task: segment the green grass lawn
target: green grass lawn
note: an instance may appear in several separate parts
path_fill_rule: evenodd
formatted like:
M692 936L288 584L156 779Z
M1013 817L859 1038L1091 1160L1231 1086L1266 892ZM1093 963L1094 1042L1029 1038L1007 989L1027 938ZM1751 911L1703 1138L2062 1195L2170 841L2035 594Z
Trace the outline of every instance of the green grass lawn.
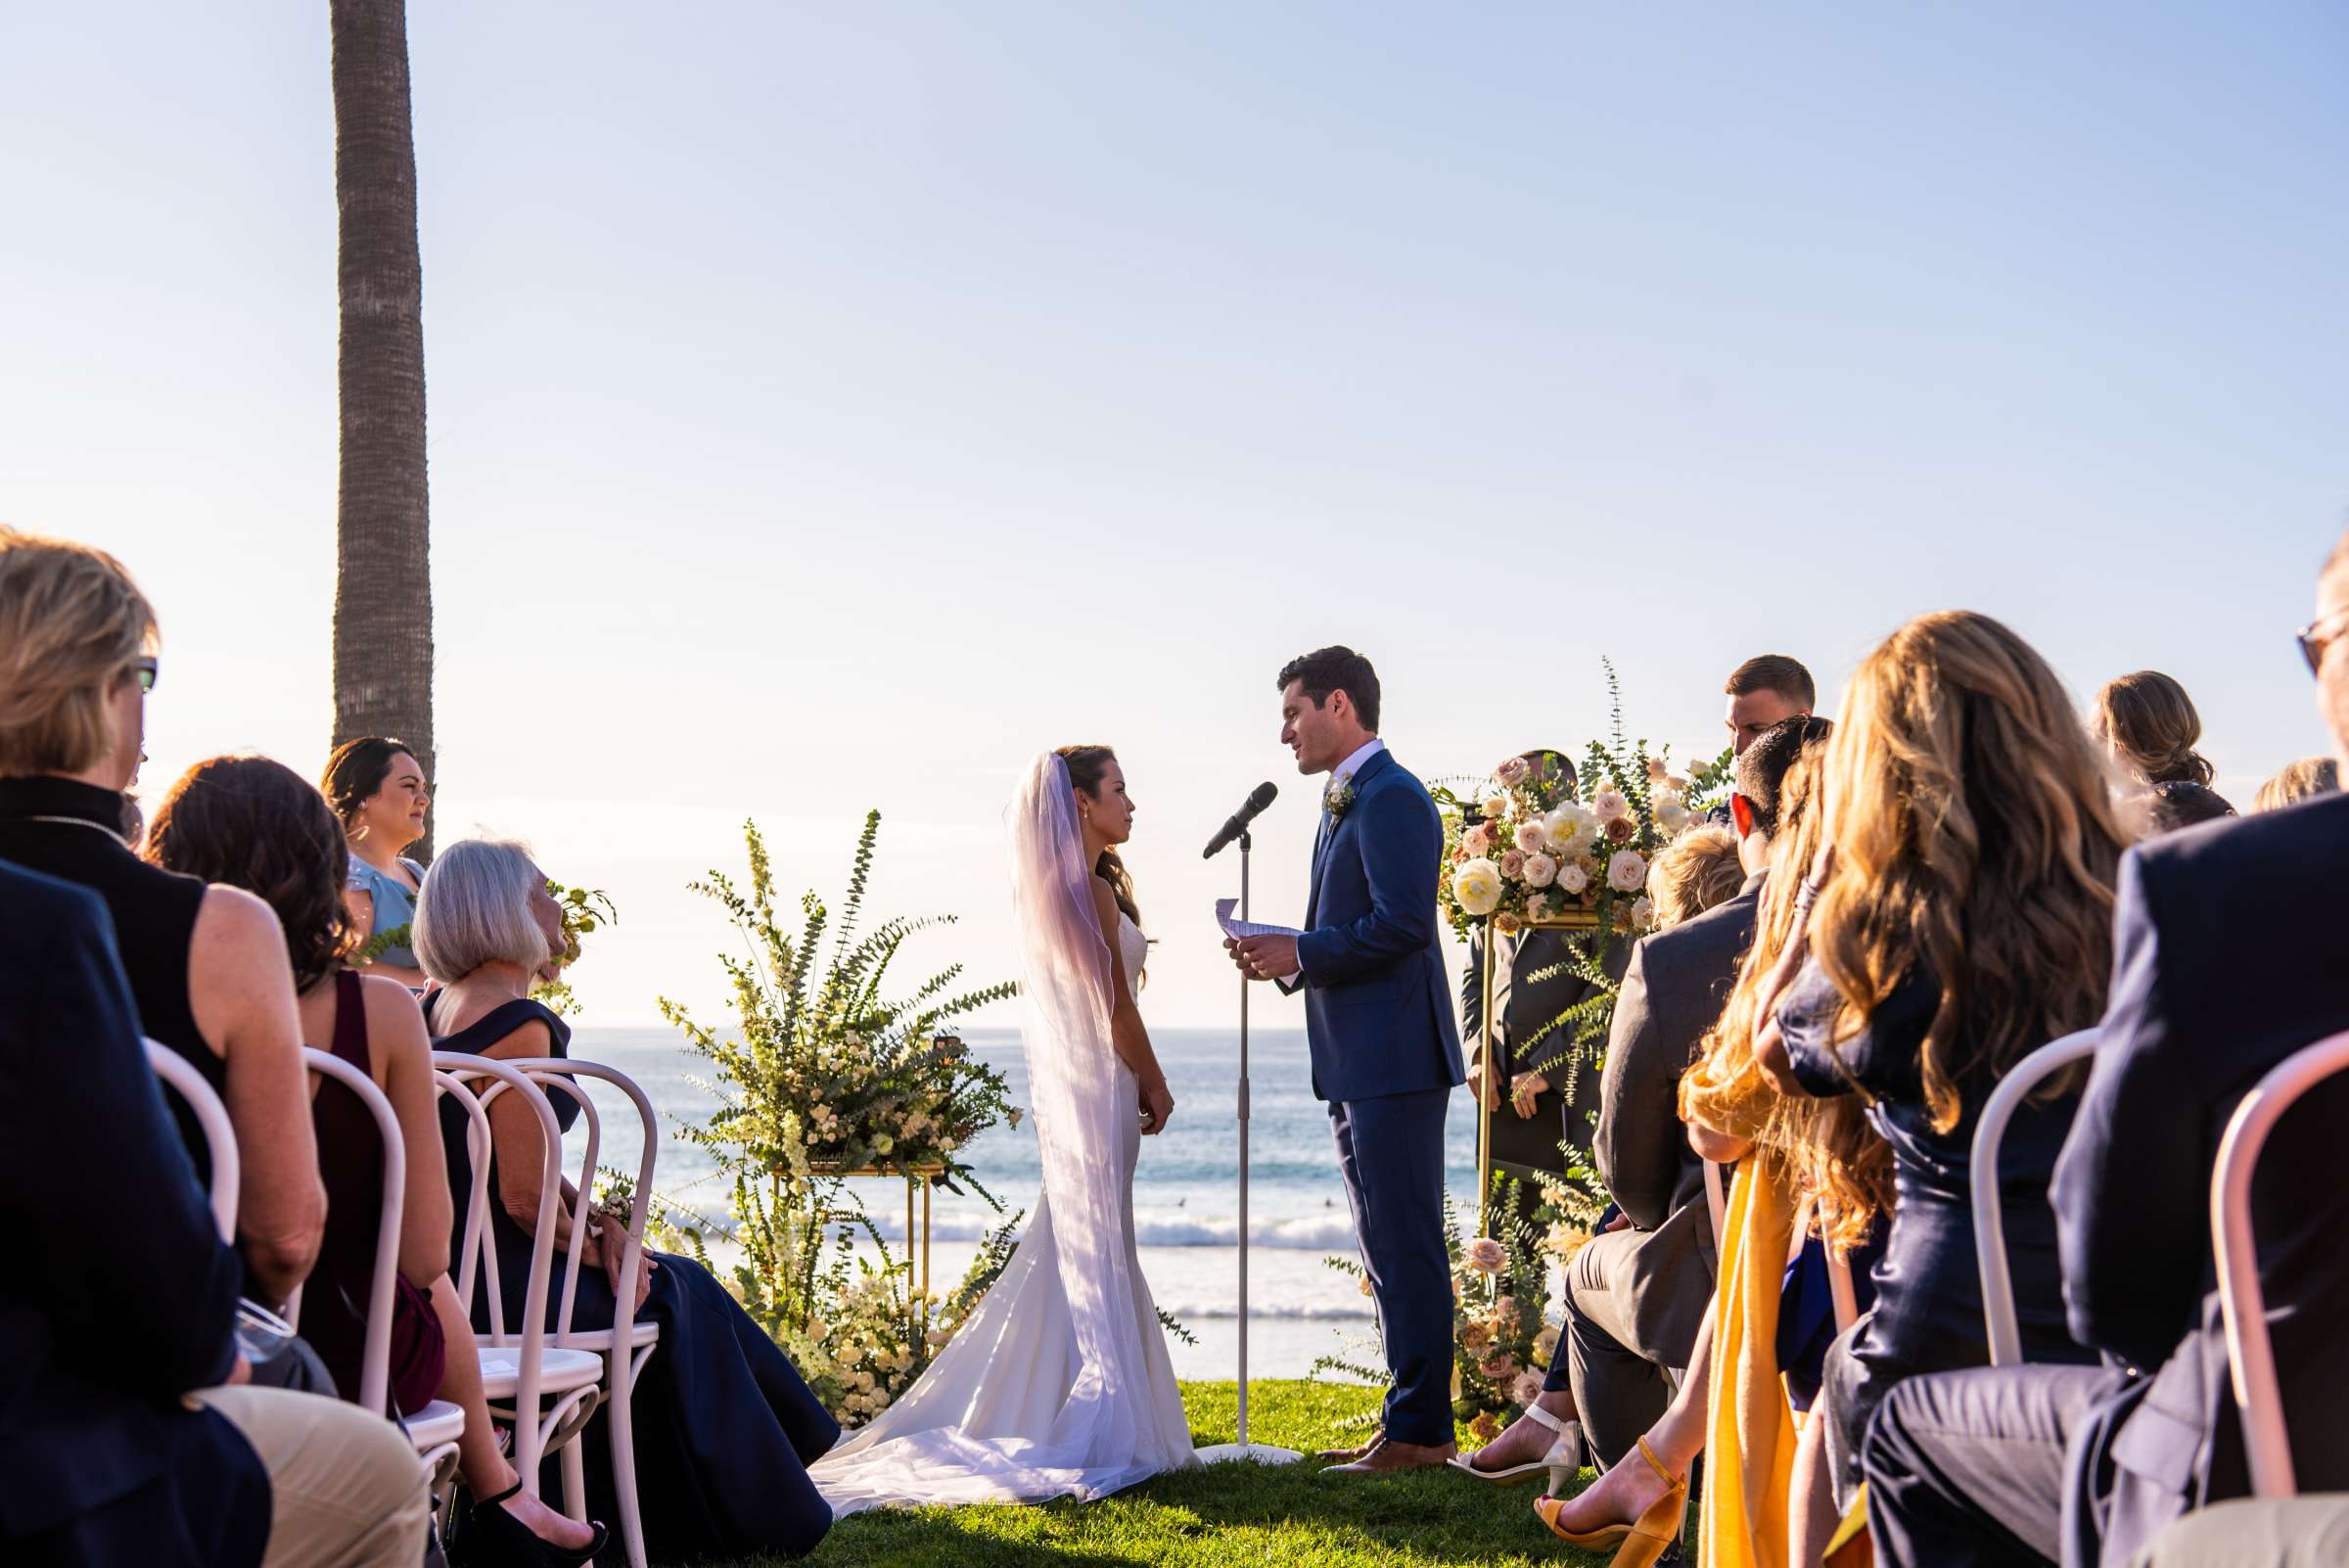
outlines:
M1321 1479L1310 1463L1278 1468L1234 1464L1168 1475L1097 1503L876 1511L838 1525L807 1562L817 1568L1103 1568L1128 1564L1178 1565L1182 1568L1435 1568L1442 1564L1598 1566L1604 1558L1567 1548L1547 1534L1531 1510L1539 1485L1495 1490L1444 1470L1381 1480ZM1370 1388L1301 1381L1256 1382L1251 1399L1251 1439L1307 1452L1359 1441L1379 1394ZM1201 1446L1233 1441L1235 1413L1232 1383L1183 1384L1195 1443Z

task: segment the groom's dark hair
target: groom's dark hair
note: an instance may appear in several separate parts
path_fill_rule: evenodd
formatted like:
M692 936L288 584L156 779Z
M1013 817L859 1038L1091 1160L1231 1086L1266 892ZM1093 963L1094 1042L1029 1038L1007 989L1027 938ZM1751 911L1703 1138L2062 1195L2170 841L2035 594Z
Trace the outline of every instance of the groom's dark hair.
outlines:
M1303 692L1317 709L1324 708L1332 691L1346 691L1365 730L1377 733L1380 714L1380 684L1369 660L1347 647L1338 644L1300 656L1283 667L1276 681L1276 689L1284 691L1292 681L1302 682Z

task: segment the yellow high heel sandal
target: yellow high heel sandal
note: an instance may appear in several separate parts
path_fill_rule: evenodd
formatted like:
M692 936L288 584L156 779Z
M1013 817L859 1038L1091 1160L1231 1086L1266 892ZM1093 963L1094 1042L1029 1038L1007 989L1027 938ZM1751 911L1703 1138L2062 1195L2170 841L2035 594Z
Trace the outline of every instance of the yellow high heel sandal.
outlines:
M1637 1444L1639 1453L1669 1489L1633 1523L1611 1523L1591 1532L1578 1533L1561 1530L1556 1522L1568 1499L1546 1497L1536 1501L1536 1511L1552 1534L1570 1545L1587 1549L1618 1548L1611 1568L1651 1568L1678 1540L1683 1527L1688 1495L1686 1478L1675 1478L1656 1458L1643 1438Z

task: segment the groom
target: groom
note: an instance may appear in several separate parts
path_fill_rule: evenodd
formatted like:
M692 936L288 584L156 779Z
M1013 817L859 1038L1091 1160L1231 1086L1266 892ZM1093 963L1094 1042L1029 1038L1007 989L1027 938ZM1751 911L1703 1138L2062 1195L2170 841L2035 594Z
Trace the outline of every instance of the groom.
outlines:
M1443 836L1437 810L1421 782L1394 761L1378 738L1379 684L1368 659L1339 645L1304 655L1280 670L1283 734L1303 774L1331 774L1316 838L1304 932L1225 943L1244 975L1305 993L1314 1093L1327 1104L1392 1379L1378 1437L1331 1473L1373 1474L1443 1465L1455 1452L1450 1391L1452 1368L1452 1296L1442 1216L1445 1115L1451 1091L1464 1077L1435 916Z

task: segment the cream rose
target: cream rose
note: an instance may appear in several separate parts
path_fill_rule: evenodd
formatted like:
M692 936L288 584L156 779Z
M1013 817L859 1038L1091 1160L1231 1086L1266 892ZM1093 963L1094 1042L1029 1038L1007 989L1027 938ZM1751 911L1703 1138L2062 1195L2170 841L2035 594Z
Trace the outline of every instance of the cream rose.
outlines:
M1596 819L1588 808L1577 803L1568 802L1556 808L1543 821L1545 848L1560 858L1568 857L1587 848L1595 840L1597 833Z
M1486 818L1497 821L1506 816L1508 809L1508 800L1505 795L1494 794L1486 797L1481 804L1482 811Z
M1546 888L1556 880L1558 872L1558 862L1546 853L1531 853L1525 856L1522 869L1523 880L1532 888Z
M1526 854L1518 850L1512 849L1503 853L1498 861L1499 869L1505 880L1522 880Z
M1487 824L1479 823L1470 826L1464 830L1460 847L1472 856L1485 855L1493 847L1494 842L1492 830Z
M1568 863L1561 866L1556 873L1555 884L1565 895L1572 896L1581 894L1588 885L1589 877L1580 864Z
M1521 1407L1532 1407L1544 1391L1543 1377L1538 1373L1526 1371L1520 1373L1511 1386L1510 1395L1512 1401Z
M1505 787L1513 787L1525 780L1531 771L1531 766L1522 755L1506 760L1494 770L1494 780Z
M1653 924L1655 911L1653 901L1650 898L1643 896L1634 901L1630 912L1633 923L1635 929L1645 930Z
M1542 822L1537 821L1527 821L1517 825L1514 835L1514 845L1523 853L1532 854L1543 851L1547 846L1547 838Z
M1453 898L1463 912L1474 918L1492 914L1497 907L1502 895L1500 871L1491 860L1480 856L1471 859L1457 868L1452 879Z
M1651 813L1659 829L1668 836L1677 835L1688 823L1691 814L1681 795L1669 789L1657 791L1651 798Z
M1608 860L1606 874L1609 887L1618 892L1633 892L1643 887L1647 871L1646 861L1635 850L1621 850Z
M1590 809L1601 823L1610 822L1631 815L1630 801L1611 784L1600 787L1591 798Z

